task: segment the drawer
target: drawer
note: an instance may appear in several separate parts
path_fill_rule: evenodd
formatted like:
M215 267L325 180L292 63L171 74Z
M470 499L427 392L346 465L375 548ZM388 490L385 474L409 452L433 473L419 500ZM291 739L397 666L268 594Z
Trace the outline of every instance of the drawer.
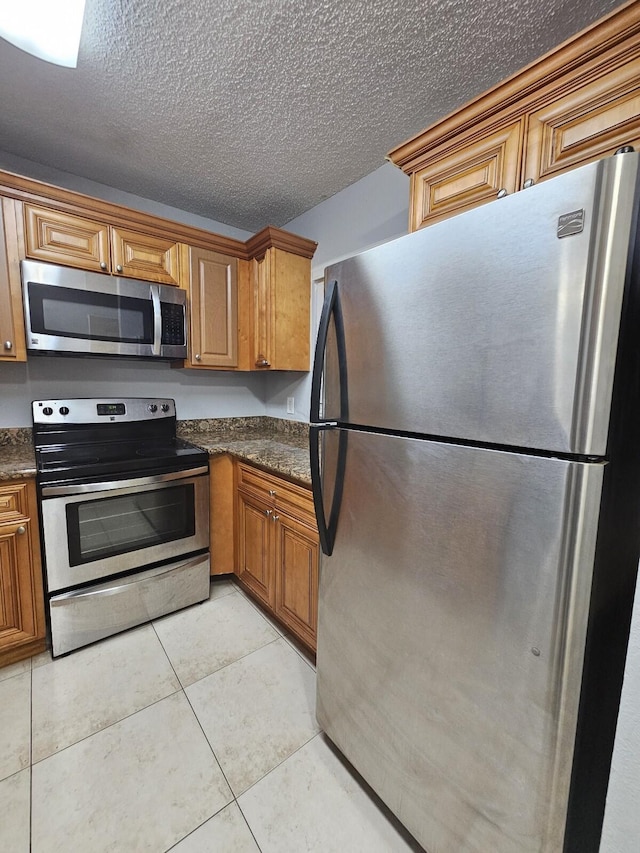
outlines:
M5 484L0 487L0 523L9 522L15 520L29 517L27 487L26 483L17 483L15 484Z
M105 582L73 592L53 596L50 600L50 608L53 654L57 656L195 603L206 600L209 596L209 555L205 554L190 559L152 569L127 577Z
M239 489L247 494L258 498L271 505L276 509L290 514L301 519L315 528L316 526L312 495L311 490L245 464L237 463L237 485Z

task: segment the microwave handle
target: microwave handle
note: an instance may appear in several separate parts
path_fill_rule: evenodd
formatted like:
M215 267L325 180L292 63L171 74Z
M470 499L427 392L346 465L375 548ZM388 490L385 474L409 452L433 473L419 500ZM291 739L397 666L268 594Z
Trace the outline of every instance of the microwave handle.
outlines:
M154 323L153 338L153 354L157 356L161 356L162 334L162 320L160 294L159 291L160 289L158 284L152 284L150 287L153 306Z

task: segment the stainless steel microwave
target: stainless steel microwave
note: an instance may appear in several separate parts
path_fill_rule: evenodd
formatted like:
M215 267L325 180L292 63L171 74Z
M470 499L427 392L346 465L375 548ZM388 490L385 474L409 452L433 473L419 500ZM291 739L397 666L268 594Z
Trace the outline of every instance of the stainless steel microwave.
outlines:
M21 261L27 349L31 352L170 359L186 358L186 293L178 287L83 271L35 261Z

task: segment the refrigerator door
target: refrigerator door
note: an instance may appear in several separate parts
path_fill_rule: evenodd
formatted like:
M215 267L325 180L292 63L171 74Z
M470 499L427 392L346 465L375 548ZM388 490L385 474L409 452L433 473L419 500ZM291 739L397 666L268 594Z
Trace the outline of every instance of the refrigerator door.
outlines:
M327 270L327 284L338 281L331 309L342 325L344 353L332 343L331 329L339 326L330 322L326 352L316 353L325 368L323 419L353 425L520 447L597 456L606 454L609 415L620 315L630 253L637 224L638 154L632 152L594 163L334 265Z
M333 556L323 558L320 580L317 715L322 728L426 850L465 853L529 853L561 850L568 798L600 495L604 463L583 463L350 430Z

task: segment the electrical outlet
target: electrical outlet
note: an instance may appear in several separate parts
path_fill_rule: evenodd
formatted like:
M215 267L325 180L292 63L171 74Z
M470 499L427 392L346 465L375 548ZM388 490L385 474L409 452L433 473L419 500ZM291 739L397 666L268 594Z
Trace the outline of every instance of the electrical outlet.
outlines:
M295 409L294 402L294 398L292 395L291 397L287 397L287 399L286 410L287 414L294 414Z

